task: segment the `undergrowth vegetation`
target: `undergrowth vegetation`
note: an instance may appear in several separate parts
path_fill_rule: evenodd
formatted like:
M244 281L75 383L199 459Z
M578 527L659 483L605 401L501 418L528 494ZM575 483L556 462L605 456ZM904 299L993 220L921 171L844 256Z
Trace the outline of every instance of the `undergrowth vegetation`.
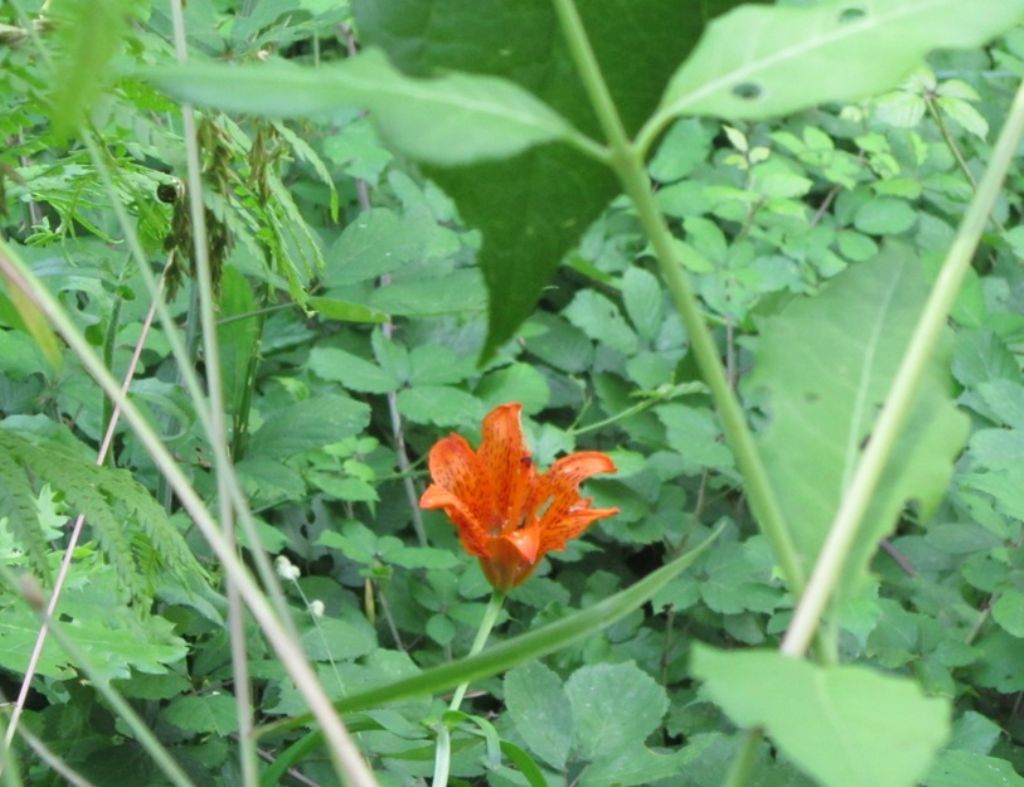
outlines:
M742 5L731 0L191 0L19 0L0 5L0 669L7 732L0 777L13 785L417 784L912 787L1024 785L1024 169L1015 155L1024 118L1024 3L1019 0L812 0ZM456 433L477 449L487 414L519 412L528 450L509 471L481 447L468 505L494 515L493 534L582 516L575 483L600 516L579 539L520 544L514 581L473 549L455 503L420 497L450 469L431 448ZM559 486L574 453L595 464ZM501 456L519 455L518 435L505 436Z

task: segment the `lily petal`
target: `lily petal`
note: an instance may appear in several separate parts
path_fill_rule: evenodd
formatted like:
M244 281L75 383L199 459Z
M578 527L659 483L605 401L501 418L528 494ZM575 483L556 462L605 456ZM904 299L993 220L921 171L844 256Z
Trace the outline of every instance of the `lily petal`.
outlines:
M481 558L488 554L487 545L490 536L470 507L457 496L437 484L431 484L420 498L419 505L425 509L443 509L456 527L464 548L468 553Z
M463 507L471 511L475 520L484 527L489 527L493 509L493 488L490 475L486 471L477 455L464 438L455 433L436 442L429 452L429 470L435 485L449 492L461 501Z
M523 434L521 423L521 404L509 403L496 408L487 415L482 426L483 439L478 454L481 465L491 478L491 485L494 492L493 502L494 526L496 530L507 532L518 527L522 521L526 504L536 484L537 473Z

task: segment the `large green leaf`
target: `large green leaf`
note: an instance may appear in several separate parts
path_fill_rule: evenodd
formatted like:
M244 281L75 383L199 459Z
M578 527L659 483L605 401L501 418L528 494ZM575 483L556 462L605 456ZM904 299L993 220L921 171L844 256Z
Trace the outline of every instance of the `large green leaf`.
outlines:
M747 380L748 390L766 392L770 424L759 438L764 460L806 571L816 559L921 311L928 291L919 262L907 248L895 245L873 260L859 264L835 279L815 297L797 300L762 324L755 371ZM881 538L889 533L903 505L917 500L923 517L927 517L944 494L954 458L965 443L968 419L957 411L949 397L948 353L942 351L929 365L922 387L849 555L840 591L847 590L861 577Z
M560 261L620 188L607 168L563 143L537 147L510 160L428 172L456 200L464 220L484 232L480 261L491 298L487 350L492 350L511 336L534 307ZM600 131L573 66L550 0L356 0L354 5L362 39L385 49L400 68L419 75L454 70L505 77L535 94L585 133L598 138ZM653 110L671 74L695 44L708 19L738 4L731 0L587 0L579 9L613 96L628 129L634 132Z
M201 63L169 66L145 72L148 78L174 97L224 110L279 117L317 114L352 105L369 109L384 138L397 149L419 160L448 165L513 155L533 145L566 137L572 131L568 123L534 96L507 81L492 77L452 74L435 79L412 79L395 70L379 51L370 50L339 64L316 69L298 68L282 62L258 66L228 67Z
M924 776L936 752L949 735L950 706L945 699L927 698L912 680L887 676L862 666L821 667L771 651L722 652L698 645L693 648L692 672L705 683L704 689L737 725L745 728L762 727L788 757L825 787L912 787Z
M855 0L833 0L806 7L742 7L713 24L691 57L673 77L663 99L655 126L681 114L705 114L733 119L757 118L788 113L823 102L856 100L898 85L933 48L976 47L1005 30L1024 17L1024 0Z

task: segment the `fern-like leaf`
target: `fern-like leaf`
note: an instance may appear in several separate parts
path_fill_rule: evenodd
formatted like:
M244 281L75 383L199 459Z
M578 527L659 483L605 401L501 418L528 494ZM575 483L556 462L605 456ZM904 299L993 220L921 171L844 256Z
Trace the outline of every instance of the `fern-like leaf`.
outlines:
M0 430L0 518L5 517L13 537L26 554L33 569L48 583L51 578L47 555L47 545L39 520L33 489L20 462L13 441L9 440L9 433Z
M35 513L33 493L26 471L49 484L62 495L71 509L84 514L101 549L116 575L126 601L136 602L141 612L147 610L152 600L156 578L163 572L172 572L185 588L197 588L209 582L206 574L164 511L145 488L127 472L93 464L79 453L56 441L31 438L0 428L0 480L12 479L3 485L3 490L16 490L17 501L8 507L21 513L14 517L6 512L5 498L0 493L0 513L24 521L26 495L33 517ZM45 546L36 516L32 521L37 538L43 543L35 545L45 563ZM28 551L31 534L12 527Z

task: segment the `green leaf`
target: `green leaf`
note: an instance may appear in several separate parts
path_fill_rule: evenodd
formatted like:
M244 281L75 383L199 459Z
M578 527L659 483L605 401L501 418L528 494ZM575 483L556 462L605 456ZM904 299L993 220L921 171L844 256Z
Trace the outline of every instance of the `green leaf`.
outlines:
M715 133L710 123L693 118L679 120L667 132L649 166L649 172L652 178L661 182L673 182L684 178L709 156Z
M658 279L647 270L635 266L629 268L623 276L622 292L627 315L639 334L648 341L653 340L660 330L664 317L664 296Z
M943 699L925 697L920 688L910 680L888 676L860 666L822 667L772 651L718 651L702 645L693 646L691 668L694 676L705 682L704 691L720 706L738 727L763 727L778 747L806 773L828 787L914 787L925 774L934 756L949 735L949 703Z
M257 348L261 324L257 316L253 313L257 308L251 287L245 277L234 268L226 267L222 272L218 314L221 320L217 328L224 399L228 412L237 413L242 406L248 390L250 365ZM225 323L224 318L237 317Z
M446 386L438 386L422 385L400 391L397 398L399 412L411 421L420 424L432 424L442 427L471 426L478 424L484 415L484 407L480 400L462 390Z
M218 736L226 736L238 730L236 704L232 695L221 693L214 693L206 695L179 697L160 713L163 720L183 730L199 733L212 733Z
M402 152L421 161L449 165L507 157L538 144L566 138L573 132L568 122L527 91L501 78L455 74L433 79L412 79L397 71L380 51L370 49L340 64L304 69L282 62L258 66L226 66L207 64L186 64L146 70L142 74L167 93L178 99L227 111L275 117L289 117L320 114L341 108L355 106L368 108L386 142Z
M479 257L491 303L485 356L506 341L529 315L562 258L621 188L606 166L563 144L541 146L503 162L491 162L448 170L431 168L428 173L457 202L463 219L483 232L483 246ZM600 129L575 70L551 3L546 0L356 0L354 8L361 37L369 44L384 48L401 70L418 75L461 71L505 77L536 95L585 134L601 139ZM628 131L635 132L654 109L671 73L695 44L709 18L738 4L730 0L695 4L664 0L589 0L578 7L612 95Z
M992 615L994 619L1002 628L1015 637L1024 638L1024 592L1011 587L1001 595L992 607Z
M901 233L911 228L915 222L917 217L915 211L906 201L889 197L882 197L870 201L861 206L855 215L854 222L857 229L864 233L875 235L888 235Z
M475 394L489 410L502 403L516 401L522 403L524 414L533 415L544 409L550 399L550 392L547 380L533 365L521 363L516 363L491 372L482 378L476 389Z
M449 570L458 566L459 560L455 553L447 550L422 547L410 547L402 546L395 549L389 549L380 556L386 562L403 568L411 569Z
M485 308L486 298L484 283L479 271L475 269L459 269L449 274L432 278L401 281L374 290L369 303L370 307L390 314L404 316L438 316L452 314L461 314L481 311Z
M329 287L344 286L368 280L386 273L394 273L414 260L422 251L424 239L419 225L401 217L394 211L386 208L374 208L361 214L342 231L325 256L324 284Z
M565 692L572 709L575 746L587 760L611 759L643 742L659 725L668 707L668 699L664 688L632 662L617 664L598 664L580 668L566 681Z
M978 0L966 5L960 0L830 0L811 6L744 7L713 23L695 51L672 79L658 111L659 124L678 115L711 115L736 120L787 114L822 103L853 101L896 87L932 48L976 47L1017 23L1024 12L1024 0Z
M376 649L377 639L373 627L363 618L356 618L352 621L331 617L323 617L316 621L316 625L310 627L302 635L303 646L310 659L316 661L334 661L349 660L364 656Z
M700 544L626 589L606 598L592 606L488 648L482 653L435 667L410 677L359 693L355 693L335 704L343 714L378 707L382 704L420 695L439 692L466 682L474 682L499 673L530 659L534 659L559 649L615 622L647 602L654 594L690 565L721 533L720 527ZM303 726L309 722L310 714L303 715L265 726L261 734Z
M396 390L400 383L376 364L346 351L331 347L316 347L311 350L309 357L309 368L321 378L338 382L349 390L366 393L385 393Z
M925 787L963 787L967 785L974 787L1024 787L1024 780L1007 761L967 751L952 750L942 753L934 764L923 783Z
M635 333L626 322L616 304L604 295L589 289L579 291L563 312L570 322L581 330L591 339L626 355L634 354L638 348L638 340Z
M559 677L540 661L528 663L509 671L504 678L504 697L508 713L520 736L529 748L546 762L558 770L564 769L572 742L573 734L573 719L568 700Z
M763 457L805 569L809 570L815 561L892 380L928 293L918 262L905 246L893 246L874 260L851 267L812 298L797 300L763 323L755 370L747 380L751 390L764 389L771 421L759 438ZM967 435L968 423L949 400L946 352L941 352L930 362L919 393L846 562L841 591L849 591L863 575L880 539L890 532L901 509L910 499L918 502L922 519L927 519L944 494L954 461Z
M186 643L174 634L174 624L154 614L140 621L134 611L121 605L115 597L112 572L106 570L101 574L95 573L73 593L62 596L60 611L64 624L64 632L101 673L108 678L128 679L134 670L158 674L166 671L166 665L180 661L189 653ZM18 674L24 673L40 627L39 619L19 601L0 608L0 665ZM60 679L70 679L75 673L68 657L52 636L47 641L37 669L39 675Z
M270 413L264 423L252 437L249 456L283 459L359 434L369 423L369 406L341 395L325 395L302 401Z

